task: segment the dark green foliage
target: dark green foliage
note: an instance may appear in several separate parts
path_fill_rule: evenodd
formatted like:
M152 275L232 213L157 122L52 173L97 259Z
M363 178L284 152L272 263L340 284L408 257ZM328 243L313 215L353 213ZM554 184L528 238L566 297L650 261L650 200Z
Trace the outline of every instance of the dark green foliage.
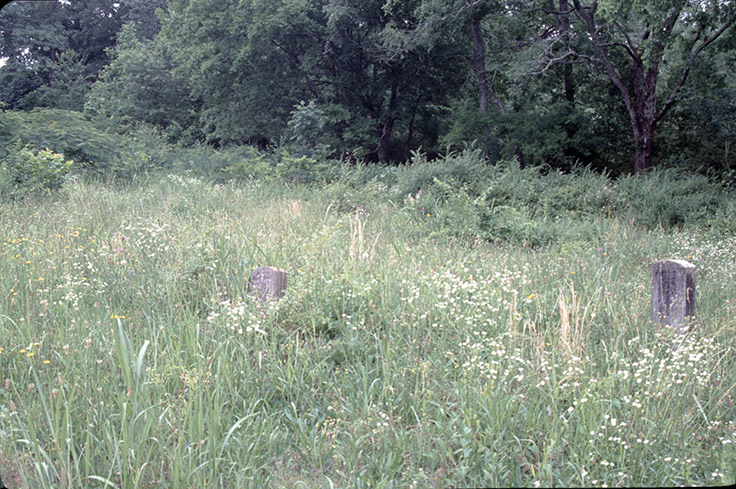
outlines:
M36 150L16 144L9 148L5 157L0 160L0 195L4 199L17 199L58 190L68 175L73 162L65 158L63 154L59 154L49 150Z
M306 2L266 2L253 0L245 2L202 0L183 1L170 0L168 12L163 16L162 38L173 50L178 70L191 86L191 95L203 102L198 114L208 141L225 144L276 142L284 130L290 113L296 103L309 97L299 61L305 50L312 52L319 47L309 42L304 29L321 30L320 22L313 21L308 15L321 16L320 5L313 6Z
M163 18L162 36L174 49L178 70L190 82L192 95L203 102L198 117L208 140L217 144L250 143L262 146L277 143L288 128L294 141L303 144L308 155L315 156L316 152L367 158L384 161L407 159L409 150L426 141L435 146L442 128L438 116L451 97L451 78L463 64L456 46L438 38L431 47L417 47L400 54L388 48L389 35L414 16L415 3L390 9L383 1L309 2L298 0L226 2L207 0L171 1L169 11Z
M49 148L56 152L61 153L88 168L107 165L117 152L119 148L118 143L114 136L100 130L91 122L78 112L56 109L37 109L27 112L16 112L17 124L14 136L28 146L38 149Z
M56 109L35 109L27 112L13 111L0 111L0 141L3 145L0 157L7 153L7 145L15 141L37 151L49 149L75 161L74 172L117 178L130 179L145 172L170 166L180 156L157 130L140 124L135 128L130 128L127 135L121 135L105 129L78 112Z
M241 145L281 149L291 157L312 159L281 164L296 168L288 178L311 182L308 167L319 167L325 159L393 163L410 162L417 150L431 157L475 143L489 161L518 159L522 167L547 167L569 171L579 164L617 176L655 166L681 167L726 179L732 179L736 85L731 68L736 45L734 4L726 2L574 2L558 0L541 4L535 1L341 0L120 0L92 0L84 2L13 2L0 12L0 100L12 111L44 107L85 112L97 127L119 132L136 131L141 124L159 131L167 143L189 146L212 145L220 149ZM242 161L214 165L244 174ZM103 164L101 155L81 156L80 162ZM675 28L658 29L670 20ZM157 157L142 166L157 166Z
M16 115L15 117L12 112L4 111L4 104L0 101L0 158L4 157L7 154L8 146L15 138L18 124Z
M608 128L599 128L578 108L561 99L544 95L545 87L540 87L540 91L526 94L521 106L517 110L504 114L493 111L484 114L479 112L471 100L460 101L453 107L454 121L448 133L442 137L442 141L453 147L461 146L469 141L474 141L483 148L490 159L511 159L516 157L526 166L547 165L558 168L568 169L578 162L607 167L604 145L607 139L601 135ZM614 135L609 135L608 139L615 140Z
M287 123L288 128L287 135L295 150L313 158L321 159L340 156L348 154L352 157L361 157L363 154L355 154L360 145L359 139L354 140L344 133L342 138L334 137L340 128L346 126L350 118L350 112L345 108L335 104L317 105L314 100L307 103L301 101L294 109Z
M140 40L150 40L154 39L161 29L161 24L157 14L158 9L163 12L167 9L167 0L120 0L122 15L122 26L129 23L134 25L136 32Z
M705 176L677 169L662 169L648 173L645 178L626 176L617 181L615 191L615 207L631 216L636 222L650 229L659 226L666 228L676 226L695 226L704 224L726 206L729 200L729 196L725 189Z
M663 127L656 142L666 157L666 165L686 169L698 169L727 175L735 167L734 148L736 144L736 80L731 69L736 51L733 47L729 50L724 50L705 60L701 59L694 67L690 76L690 82L683 91L678 104L674 106L667 122Z
M0 70L0 99L7 107L24 109L35 106L34 98L31 94L43 85L43 81L37 73L33 70L15 60L11 59Z
M139 41L134 23L125 25L118 36L118 41L111 53L112 59L102 72L99 81L92 87L85 105L85 112L98 120L127 128L142 123L156 126L162 130L169 140L184 143L192 143L202 138L197 119L198 101L189 95L190 89L185 78L177 75L171 47L158 38L151 41Z
M87 93L101 68L108 62L107 49L114 45L116 35L122 24L121 4L100 0L88 0L83 2L12 2L3 8L0 14L0 57L8 58L8 65L0 68L0 78L5 88L0 93L1 99L11 108L51 107L81 111Z

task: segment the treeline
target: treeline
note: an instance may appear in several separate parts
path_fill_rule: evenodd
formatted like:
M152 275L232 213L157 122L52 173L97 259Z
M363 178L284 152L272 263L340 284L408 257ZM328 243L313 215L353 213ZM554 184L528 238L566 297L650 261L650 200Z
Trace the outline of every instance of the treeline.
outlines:
M80 112L96 126L127 130L143 125L155 127L171 142L180 144L286 146L307 157L388 162L406 162L417 148L431 156L472 143L492 160L517 158L522 166L547 165L565 170L580 163L615 174L644 171L656 165L730 173L736 136L736 2L721 0L194 0L72 0L61 2L12 2L0 11L0 99L6 110L57 109Z

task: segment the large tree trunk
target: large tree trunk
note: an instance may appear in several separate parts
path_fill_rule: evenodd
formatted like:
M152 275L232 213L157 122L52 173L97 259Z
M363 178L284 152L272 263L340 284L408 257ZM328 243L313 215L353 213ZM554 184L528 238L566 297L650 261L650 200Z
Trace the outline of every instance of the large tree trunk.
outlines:
M558 19L564 50L569 52L570 48L570 20L568 12L567 14L569 8L567 0L559 0L558 4L560 13ZM568 62L563 65L563 79L565 96L566 100L570 105L574 104L575 98L575 87L573 75L573 67L571 63Z
M398 89L398 78L395 76L392 81L391 92L387 111L381 131L377 146L377 155L379 163L387 163L390 158L390 142L395 120L394 112L398 101L397 95Z
M662 44L658 45L649 68L645 70L643 60L636 47L630 44L627 51L632 60L630 67L632 81L633 95L624 82L608 56L607 43L601 41L594 19L595 6L590 9L582 7L579 0L573 0L576 12L582 20L586 23L588 32L609 77L620 92L629 115L635 144L634 159L634 172L639 173L649 170L653 165L652 155L653 151L652 137L655 131L657 121L663 116L667 109L667 105L657 114L655 107L655 99L659 69L658 65L662 54ZM674 24L676 16L668 18Z
M483 114L487 114L489 100L492 100L499 109L502 114L506 113L505 109L502 103L491 90L488 85L485 58L485 49L481 21L480 17L472 22L473 46L473 64L474 70L478 84L479 96L479 111ZM491 133L488 127L484 124L482 132L483 142L486 147L490 144L491 138Z
M481 22L481 18L473 21L472 27L473 39L474 43L473 48L473 61L474 71L478 82L479 92L479 111L485 114L488 110L488 106L489 100L492 100L502 113L506 112L502 103L489 88L487 81L487 75L485 61L485 50Z
M473 61L474 69L478 83L479 91L479 109L481 113L486 113L488 109L489 90L486 79L485 54L481 24L480 19L474 22L472 27L474 40L474 46Z
M634 157L634 172L637 174L650 170L654 166L652 158L653 152L653 144L654 124L645 124L644 126L634 130L636 149Z
M634 174L645 172L653 167L653 138L656 127L657 118L655 105L657 81L659 73L658 64L655 60L645 74L643 62L638 58L631 63L631 72L634 98L633 103L629 109L635 143L634 160Z
M390 140L394 124L394 119L390 115L384 122L381 135L378 142L377 151L378 161L381 163L388 163L390 156Z

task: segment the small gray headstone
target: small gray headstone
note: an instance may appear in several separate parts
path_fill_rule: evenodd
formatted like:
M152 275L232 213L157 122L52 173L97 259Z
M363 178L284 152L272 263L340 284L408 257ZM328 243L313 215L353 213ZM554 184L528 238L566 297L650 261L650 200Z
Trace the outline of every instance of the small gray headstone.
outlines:
M277 299L283 296L287 285L287 279L288 275L286 271L278 268L265 266L266 267L260 267L253 271L250 278L249 290L258 294L261 300Z
M686 261L680 260L662 260L654 263L652 267L652 303L651 318L652 322L674 327L681 330L688 328L688 318L695 316L696 266Z

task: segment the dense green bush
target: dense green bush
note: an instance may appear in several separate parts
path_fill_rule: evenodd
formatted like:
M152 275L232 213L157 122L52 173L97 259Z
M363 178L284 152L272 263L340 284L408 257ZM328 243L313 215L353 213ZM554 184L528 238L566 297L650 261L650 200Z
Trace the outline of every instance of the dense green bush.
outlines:
M79 162L74 171L132 181L138 175L160 170L183 172L219 182L230 180L264 180L296 185L319 185L338 208L347 211L359 206L384 204L388 201L414 219L421 219L425 229L433 233L537 246L560 242L600 239L599 223L613 217L629 220L648 229L696 226L707 227L720 234L736 230L733 192L722 178L712 178L683 169L657 169L645 174L621 177L615 180L588 167L574 166L568 173L546 166L523 166L515 159L492 163L474 146L430 160L425 153L415 152L408 165L390 166L332 160L288 146L264 149L247 146L231 146L219 148L201 144L187 147L170 144L158 128L141 124L122 134L115 134L112 128L105 129L76 112L57 110L35 110L30 112L2 112L0 118L0 139L6 149L10 141L20 141L26 156L17 156L4 170L5 188L39 185L47 189L53 187L53 180L22 163L46 148ZM307 118L306 107L298 120L300 135L319 130L321 122ZM37 175L32 178L22 172Z
M36 194L59 189L67 177L73 161L65 159L64 155L46 149L37 151L27 146L21 147L17 144L10 148L7 156L0 161L0 194L3 198L16 199Z
M415 194L420 190L429 188L437 182L451 183L460 186L464 185L470 188L471 193L479 193L482 189L482 182L486 182L492 179L496 172L495 168L489 164L483 155L482 151L471 147L459 152L450 152L443 157L433 160L428 160L426 154L419 152L414 153L409 165L401 167L396 176L395 184L401 193L408 195Z
M425 220L433 217L436 224L450 234L465 236L478 236L491 241L507 241L523 245L538 246L558 242L594 241L601 238L600 222L613 216L632 221L648 229L696 226L702 228L709 225L714 232L724 233L735 228L732 195L724 185L700 174L671 169L657 170L641 175L624 177L614 180L587 167L575 167L568 173L544 167L521 167L516 159L491 166L476 152L467 151L430 162L415 154L414 164L401 169L394 184L414 214Z
M736 201L731 200L725 205L720 207L712 218L708 222L711 231L715 234L729 236L736 236Z
M159 130L151 126L140 124L123 134L115 133L112 127L106 127L98 122L89 120L80 112L55 109L37 109L26 112L2 112L0 118L0 143L5 147L12 141L18 141L29 148L39 151L47 148L57 153L62 154L78 163L75 167L76 171L118 179L129 179L153 169L170 167L181 158L179 154L183 149L168 144ZM208 149L206 153L208 158L213 152Z
M259 179L301 184L328 185L324 189L341 209L347 210L375 199L391 200L425 223L432 232L496 241L500 240L535 246L564 241L596 240L600 237L598 222L613 217L631 220L648 229L710 224L715 229L729 229L732 214L727 209L731 193L721 184L703 175L677 170L655 170L646 174L613 179L588 167L575 166L568 172L542 166L522 167L516 158L493 164L486 159L482 152L472 147L430 161L424 153L414 152L409 165L389 166L370 164L347 164L335 160L317 159L282 147L265 151L243 145L214 151L209 148L178 150L179 165L189 170L195 168L203 175L250 180Z
M107 165L119 151L119 142L115 136L99 129L81 113L72 111L55 109L36 109L31 111L14 113L18 120L15 137L28 146L39 149L49 148L56 152L61 153L89 168Z
M722 208L728 205L730 198L728 192L722 185L703 175L679 169L656 169L644 175L622 177L616 183L614 197L617 214L624 213L637 223L651 229L660 226L665 227L697 225L703 225Z
M262 151L252 147L235 147L226 151L216 153L221 157L229 158L228 164L217 166L224 172L237 179L261 179L270 180L275 179L289 183L310 184L314 183L323 184L335 181L339 178L343 172L342 163L336 160L318 159L302 154L294 154L284 147L274 151Z
M533 246L545 245L551 242L553 237L549 231L543 224L530 218L526 209L519 210L514 207L503 205L499 205L488 208L484 207L479 208L480 220L480 233L483 238L492 241L506 241L518 244Z

